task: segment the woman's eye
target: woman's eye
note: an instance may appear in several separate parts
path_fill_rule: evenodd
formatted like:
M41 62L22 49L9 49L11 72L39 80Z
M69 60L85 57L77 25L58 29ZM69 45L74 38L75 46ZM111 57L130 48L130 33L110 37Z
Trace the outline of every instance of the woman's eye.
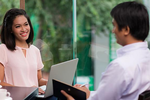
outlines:
M16 28L19 28L21 26L16 26Z
M26 26L30 24L26 23L25 26L26 24Z

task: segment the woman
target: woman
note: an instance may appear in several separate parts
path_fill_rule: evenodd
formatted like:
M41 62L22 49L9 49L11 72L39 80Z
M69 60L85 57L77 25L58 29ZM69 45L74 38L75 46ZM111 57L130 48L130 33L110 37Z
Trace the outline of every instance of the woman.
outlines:
M28 16L24 10L22 9L13 8L6 12L5 16L4 17L1 32L1 40L2 44L0 46L0 78L1 82L0 85L5 86L13 86L32 87L36 87L47 84L47 80L46 80L42 78L41 69L43 68L43 64L41 58L40 52L38 48L33 45L32 45L34 33L33 34L33 30L31 22ZM45 92L40 89L39 90L40 93L44 93Z

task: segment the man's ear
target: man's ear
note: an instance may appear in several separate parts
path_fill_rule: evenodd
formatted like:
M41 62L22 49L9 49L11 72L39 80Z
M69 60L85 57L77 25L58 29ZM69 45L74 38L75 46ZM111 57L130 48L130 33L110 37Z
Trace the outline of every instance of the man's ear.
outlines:
M124 35L129 35L130 34L130 30L129 26L126 26L124 32L125 30Z

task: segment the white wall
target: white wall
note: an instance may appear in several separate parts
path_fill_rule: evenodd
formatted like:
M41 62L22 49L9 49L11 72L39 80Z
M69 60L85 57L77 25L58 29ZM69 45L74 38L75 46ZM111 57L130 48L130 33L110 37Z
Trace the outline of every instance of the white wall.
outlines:
M92 38L91 49L91 55L93 59L94 67L94 89L97 89L100 81L101 75L101 74L105 69L107 66L109 62L109 36L106 36L102 34L99 36L98 36L94 34L92 37L94 38Z

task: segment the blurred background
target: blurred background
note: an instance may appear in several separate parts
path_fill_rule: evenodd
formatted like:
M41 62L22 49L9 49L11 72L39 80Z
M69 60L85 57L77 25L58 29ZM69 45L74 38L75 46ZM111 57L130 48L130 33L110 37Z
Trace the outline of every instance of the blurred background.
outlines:
M122 46L116 44L115 36L111 33L112 27L112 19L110 15L111 9L117 4L126 1L137 1L143 3L147 8L149 12L150 8L150 0L0 0L0 29L2 22L3 18L6 11L12 8L19 8L22 1L24 1L25 9L31 20L34 30L34 42L33 44L39 48L41 52L42 60L44 64L44 68L42 69L44 77L47 78L51 65L66 61L75 58L79 58L79 60L74 81L74 83L78 83L81 84L85 83L89 83L89 90L95 90L98 86L100 80L101 74L105 69L109 63L111 61L116 58L116 49ZM150 41L150 39L148 36L147 40Z

